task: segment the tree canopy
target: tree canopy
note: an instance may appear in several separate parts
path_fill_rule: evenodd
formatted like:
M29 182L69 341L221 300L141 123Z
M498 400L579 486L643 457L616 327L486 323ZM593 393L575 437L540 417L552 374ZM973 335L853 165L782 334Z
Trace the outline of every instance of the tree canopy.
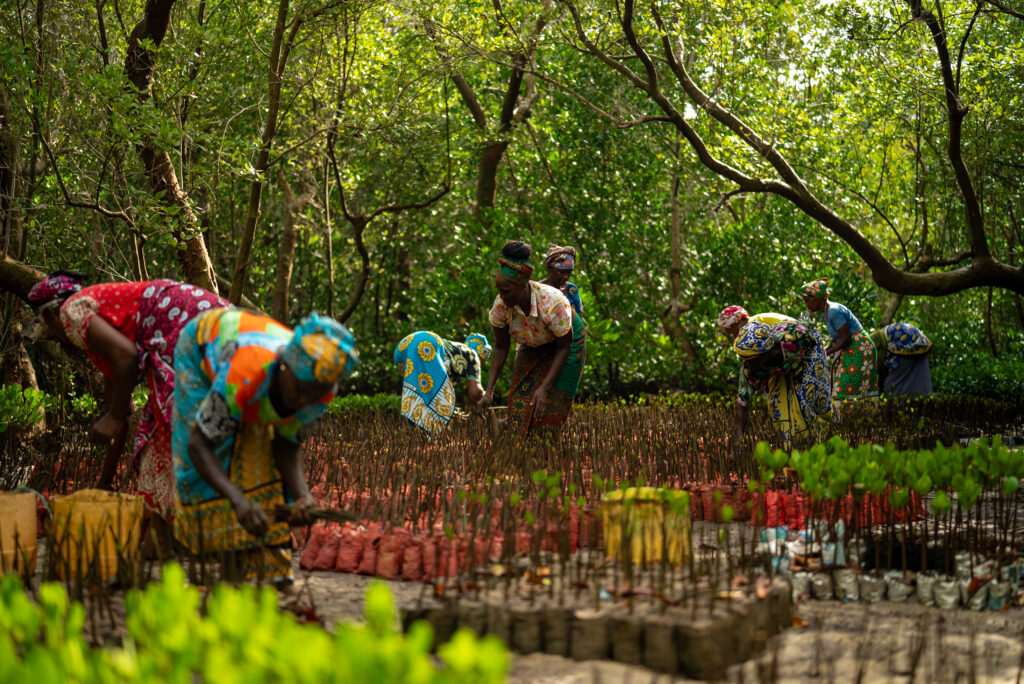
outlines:
M352 327L365 353L359 383L376 390L397 384L389 350L407 332L425 328L452 337L487 328L496 251L507 238L523 238L541 252L549 243L572 244L581 252L577 274L592 338L587 384L595 393L664 387L727 388L734 368L714 334L714 316L727 303L763 310L800 311L797 287L813 277L830 276L836 293L869 327L898 318L921 323L951 366L977 353L1019 355L1024 317L1024 269L1024 13L1005 0L737 0L538 0L534 1L348 0L191 0L13 0L0 6L0 216L4 258L0 287L20 297L43 271L72 267L98 281L168 277L196 282L292 323L313 308L336 316ZM3 351L17 348L15 329L27 313L9 297L4 309Z

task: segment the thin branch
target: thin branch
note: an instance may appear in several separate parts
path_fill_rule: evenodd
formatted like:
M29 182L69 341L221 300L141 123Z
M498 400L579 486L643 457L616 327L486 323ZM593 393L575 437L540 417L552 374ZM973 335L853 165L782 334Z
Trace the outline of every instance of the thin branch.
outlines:
M368 222L385 213L395 213L410 210L427 208L437 202L450 192L450 186L446 182L435 194L423 200L417 202L401 203L394 203L380 207L372 212L366 217Z
M957 83L951 64L946 32L939 18L929 10L922 7L922 0L908 0L912 15L925 23L932 36L939 62L946 97L948 128L947 155L953 168L956 181L964 202L965 216L974 258L979 259L991 258L980 205L971 176L963 159L961 147L963 121L969 110L961 102ZM942 5L937 5L940 12Z
M970 22L961 39L958 50L955 81L958 93L961 85L961 71L966 45L970 35L981 12L982 6L982 2L979 0L972 15Z
M643 116L638 119L627 121L619 121L615 122L616 127L623 129L628 129L650 123L661 122L673 123L672 117L664 116Z
M41 135L39 138L48 159L53 168L55 177L66 204L71 207L89 209L94 211L106 217L120 220L126 223L131 228L135 228L135 221L123 210L112 210L102 206L97 202L87 202L72 198L63 179L55 156L45 137Z
M981 1L986 2L994 7L1003 13L1021 20L1024 20L1024 13L1008 6L1000 0L983 0Z

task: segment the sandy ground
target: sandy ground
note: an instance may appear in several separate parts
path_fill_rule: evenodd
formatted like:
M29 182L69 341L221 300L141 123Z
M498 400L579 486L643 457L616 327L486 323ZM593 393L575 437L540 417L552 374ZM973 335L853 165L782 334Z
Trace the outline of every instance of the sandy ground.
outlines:
M789 682L814 681L854 682L909 682L913 654L920 653L914 682L1016 682L1021 664L1024 629L1024 610L1017 609L996 613L976 613L964 610L943 611L914 604L881 603L872 605L811 601L798 605L798 625L777 637L761 660L731 669L729 679L735 682L771 681L772 661L778 676L774 681ZM551 655L515 655L512 661L509 684L606 684L693 681L658 674L644 668L603 661L578 662ZM330 623L345 619L358 619L362 609L362 595L371 578L337 573L299 573L307 583L320 615ZM400 605L414 605L422 588L417 584L389 582Z

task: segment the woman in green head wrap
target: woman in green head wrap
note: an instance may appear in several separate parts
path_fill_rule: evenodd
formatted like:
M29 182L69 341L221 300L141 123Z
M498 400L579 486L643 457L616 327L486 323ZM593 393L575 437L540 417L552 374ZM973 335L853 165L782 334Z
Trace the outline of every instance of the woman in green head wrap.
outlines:
M854 314L844 305L829 300L828 279L823 278L804 284L801 289L801 294L810 316L824 319L831 341L825 353L832 357L833 379L833 399L842 400L877 394L877 378L875 364L875 348L870 337Z
M560 427L567 419L581 379L585 355L585 325L561 291L530 279L533 269L528 262L533 252L529 245L520 241L510 241L503 247L495 280L498 293L489 315L495 336L495 348L492 358L488 388L481 405L487 407L493 400L494 387L503 369L513 339L518 343L509 396L509 408L513 418L524 431L544 427Z

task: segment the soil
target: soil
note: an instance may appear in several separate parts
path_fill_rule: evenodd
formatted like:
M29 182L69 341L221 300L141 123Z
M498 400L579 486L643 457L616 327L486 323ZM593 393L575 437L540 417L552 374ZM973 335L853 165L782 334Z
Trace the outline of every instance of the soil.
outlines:
M961 609L946 611L910 603L844 604L834 601L811 601L799 604L794 627L771 641L765 656L729 670L729 681L772 681L767 677L759 679L758 670L771 670L773 659L780 682L815 681L853 682L860 671L865 682L909 682L911 655L921 649L914 683L963 681L996 682L1016 681L1023 653L1021 636L1024 632L1024 610L1016 609L995 613L977 613ZM509 684L607 684L625 682L683 682L695 680L671 679L643 667L602 660L580 662L554 654L512 655ZM371 578L352 574L317 572L299 574L315 601L318 612L329 624L341 619L358 619L362 609L362 596ZM413 583L388 582L401 606L416 605L422 586Z

